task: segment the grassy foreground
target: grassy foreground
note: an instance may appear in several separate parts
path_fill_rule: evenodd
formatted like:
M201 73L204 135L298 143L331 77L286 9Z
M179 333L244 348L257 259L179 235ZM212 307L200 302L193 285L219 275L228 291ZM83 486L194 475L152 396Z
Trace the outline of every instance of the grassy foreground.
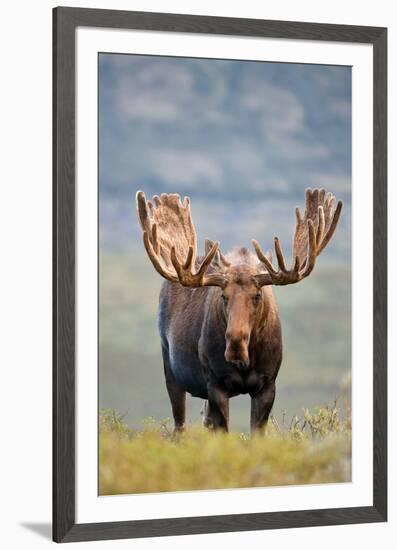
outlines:
M211 432L198 425L189 426L183 435L173 437L170 420L157 423L152 419L147 420L142 431L132 431L123 422L123 417L110 410L102 411L100 417L100 468L99 491L101 495L144 493L185 490L255 487L317 483L347 482L351 480L351 423L349 418L341 421L337 407L315 409L314 413L305 410L301 419L295 417L288 425L280 424L273 418L269 422L266 434L259 434L252 437L236 432L227 434Z

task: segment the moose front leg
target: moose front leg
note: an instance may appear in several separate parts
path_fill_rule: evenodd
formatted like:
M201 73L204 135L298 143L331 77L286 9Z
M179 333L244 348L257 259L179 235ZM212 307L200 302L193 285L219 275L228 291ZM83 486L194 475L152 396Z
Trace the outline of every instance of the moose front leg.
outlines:
M213 384L208 384L207 388L208 390L208 399L205 403L204 407L204 411L203 425L209 428L223 430L227 432L228 431L229 417L229 399L225 392L218 386Z
M275 399L275 383L274 382L265 385L258 393L254 394L251 398L251 432L265 428Z
M167 390L170 399L174 420L174 431L176 432L183 431L185 427L186 411L186 392L180 387L175 378L170 367L168 353L164 346L162 348L165 378Z

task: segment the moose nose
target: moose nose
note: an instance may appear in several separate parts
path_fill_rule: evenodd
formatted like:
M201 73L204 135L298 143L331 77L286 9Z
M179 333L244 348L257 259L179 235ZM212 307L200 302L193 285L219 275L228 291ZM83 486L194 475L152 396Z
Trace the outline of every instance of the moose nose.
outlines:
M249 356L248 351L249 335L244 333L240 333L237 338L235 334L232 336L226 333L226 343L225 358L227 362L232 362L232 363L249 365Z
M249 358L248 351L244 350L234 351L227 348L225 352L225 359L228 363L232 363L236 365L236 366L240 368L242 367L246 368L248 367L250 363Z

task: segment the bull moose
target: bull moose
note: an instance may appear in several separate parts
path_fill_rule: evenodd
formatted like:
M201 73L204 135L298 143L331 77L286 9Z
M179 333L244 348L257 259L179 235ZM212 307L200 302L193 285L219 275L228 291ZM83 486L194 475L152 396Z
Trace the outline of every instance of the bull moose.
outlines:
M146 251L156 271L166 279L161 288L158 313L158 326L160 335L166 385L171 403L176 431L184 429L186 414L186 392L205 400L203 411L203 424L210 428L228 430L229 410L229 398L241 394L249 394L251 398L250 431L265 428L275 397L275 383L282 359L282 340L280 318L271 285L285 285L298 283L310 275L318 257L334 235L343 204L323 189L306 189L304 216L296 207L296 224L293 242L293 263L288 269L278 237L273 240L278 266L273 265L271 252L265 254L257 241L252 241L256 254L243 247L237 248L225 255L221 253L218 242L205 240L205 257L197 257L197 239L191 213L190 199L186 196L182 203L178 194L163 194L147 201L142 191L137 192L137 207Z

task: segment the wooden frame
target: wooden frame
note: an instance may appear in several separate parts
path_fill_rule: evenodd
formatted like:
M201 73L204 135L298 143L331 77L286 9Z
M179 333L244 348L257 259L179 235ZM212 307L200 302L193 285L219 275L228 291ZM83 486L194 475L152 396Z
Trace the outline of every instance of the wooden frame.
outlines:
M53 13L53 291L53 539L58 542L64 542L267 529L377 522L387 521L387 28L307 23L137 12L59 7ZM75 31L78 26L230 35L364 43L373 45L373 81L374 129L373 136L374 218L373 265L374 303L373 308L374 342L373 354L374 398L373 421L374 430L373 453L373 505L365 507L228 515L82 524L75 524Z

